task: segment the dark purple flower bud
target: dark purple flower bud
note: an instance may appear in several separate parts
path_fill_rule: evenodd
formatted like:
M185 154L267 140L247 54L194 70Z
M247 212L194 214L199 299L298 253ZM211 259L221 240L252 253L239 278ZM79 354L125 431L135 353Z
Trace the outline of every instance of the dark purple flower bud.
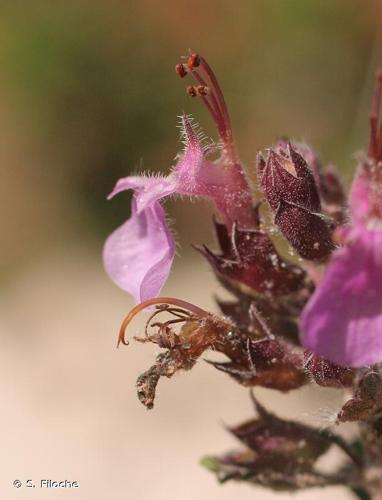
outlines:
M294 149L289 142L285 147L282 142L281 144L270 150L266 161L259 154L258 161L258 166L260 177L261 185L268 201L273 211L277 210L281 200L291 204L303 207L308 210L315 212L319 212L321 208L318 192L313 174L304 158Z
M311 376L317 384L324 387L343 388L352 386L355 374L355 370L339 366L309 351L305 351L304 356L304 365L305 369Z
M326 258L334 248L327 221L321 211L321 205L319 195L314 176L307 163L301 155L288 143L287 147L277 146L270 150L266 160L259 154L257 160L258 170L261 187L270 206L275 215L275 223L292 246L304 259L319 260Z
M293 142L292 145L295 151L303 157L314 177L321 203L322 212L331 218L337 223L343 223L346 217L346 212L347 204L345 191L333 165L328 165L324 169L317 153L305 143L299 142ZM280 147L287 148L288 144L288 139L282 139L276 144Z

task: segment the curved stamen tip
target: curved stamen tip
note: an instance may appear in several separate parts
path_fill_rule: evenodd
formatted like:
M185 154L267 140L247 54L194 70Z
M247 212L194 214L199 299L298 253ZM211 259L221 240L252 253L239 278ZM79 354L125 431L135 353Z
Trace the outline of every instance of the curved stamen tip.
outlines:
M121 343L124 345L129 345L129 342L125 338L126 329L132 320L138 313L147 308L154 305L159 305L163 304L174 305L182 308L193 313L197 317L201 318L206 317L209 313L201 308L195 305L183 300L175 298L167 297L160 297L156 298L153 298L138 304L130 310L128 314L123 321L120 329L117 344L117 349Z

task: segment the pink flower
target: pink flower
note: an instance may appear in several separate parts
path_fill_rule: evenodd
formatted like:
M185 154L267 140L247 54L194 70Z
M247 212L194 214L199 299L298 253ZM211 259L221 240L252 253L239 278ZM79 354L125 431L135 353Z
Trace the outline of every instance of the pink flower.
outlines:
M313 295L304 310L301 323L304 346L331 361L342 366L360 367L382 361L382 231L370 231L360 226L350 230L344 246L334 252L322 282Z
M181 127L184 150L168 176L130 176L119 180L109 198L131 188L134 192L130 219L109 236L105 244L103 257L106 271L115 283L133 296L136 302L142 302L157 296L169 275L175 252L174 238L168 226L160 200L170 195L177 194L191 196L202 196L212 200L229 232L235 222L242 227L253 227L256 219L250 190L234 148L229 117L220 88L212 71L204 60L195 55L191 55L187 67L182 64L182 71L177 67L178 74L190 73L200 82L202 70L207 74L202 81L209 80L210 87L188 87L188 94L201 96L215 122L222 142L219 146L207 144L190 118L184 115L181 118ZM220 152L220 157L215 162L208 160L208 155L213 152Z
M131 218L108 237L104 249L104 263L106 271L117 285L132 295L138 303L158 295L169 274L175 253L174 239L166 221L165 213L159 200L174 193L192 195L203 195L218 200L225 186L225 171L205 158L207 151L200 142L189 118L182 116L182 128L185 141L185 149L173 170L167 177L157 176L130 176L119 180L109 197L110 198L123 191L133 189L134 193Z
M371 135L368 159L362 160L351 190L350 199L352 226L339 231L339 236L343 245L332 254L323 279L303 311L301 321L301 334L303 346L341 366L357 367L382 362L382 163L382 125L378 128L378 113L381 98L382 74L378 74L371 118Z

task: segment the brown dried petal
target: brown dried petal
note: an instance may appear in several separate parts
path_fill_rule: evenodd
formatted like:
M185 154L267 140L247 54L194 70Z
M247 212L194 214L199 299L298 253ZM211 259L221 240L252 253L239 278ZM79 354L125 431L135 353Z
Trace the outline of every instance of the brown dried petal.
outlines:
M226 345L230 336L231 323L225 320L211 314L203 318L198 319L194 317L187 319L178 333L176 333L169 328L159 333L136 339L142 342L153 342L162 347L166 346L169 349L158 355L155 364L148 370L139 376L137 380L137 391L139 400L149 409L153 408L155 396L156 387L161 377L171 378L178 370L190 370L204 351L209 348L216 348ZM153 326L157 327L159 331L163 330L163 324L156 322ZM167 342L163 336L171 335L172 342Z

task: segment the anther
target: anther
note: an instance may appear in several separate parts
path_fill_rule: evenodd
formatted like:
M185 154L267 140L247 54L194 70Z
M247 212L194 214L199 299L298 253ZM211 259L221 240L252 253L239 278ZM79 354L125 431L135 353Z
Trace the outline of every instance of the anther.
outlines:
M209 90L208 86L202 85L200 85L196 87L196 89L198 96L205 96L209 94Z
M192 97L204 97L208 95L209 93L209 87L204 85L192 86L191 85L186 88L186 93Z
M186 87L186 91L188 95L192 97L196 97L198 95L197 88L194 86L190 85Z
M185 65L180 63L175 66L175 70L179 77L184 78L187 74L188 73L187 68Z
M201 61L199 55L196 53L192 53L189 57L187 61L187 65L190 71L199 66Z

